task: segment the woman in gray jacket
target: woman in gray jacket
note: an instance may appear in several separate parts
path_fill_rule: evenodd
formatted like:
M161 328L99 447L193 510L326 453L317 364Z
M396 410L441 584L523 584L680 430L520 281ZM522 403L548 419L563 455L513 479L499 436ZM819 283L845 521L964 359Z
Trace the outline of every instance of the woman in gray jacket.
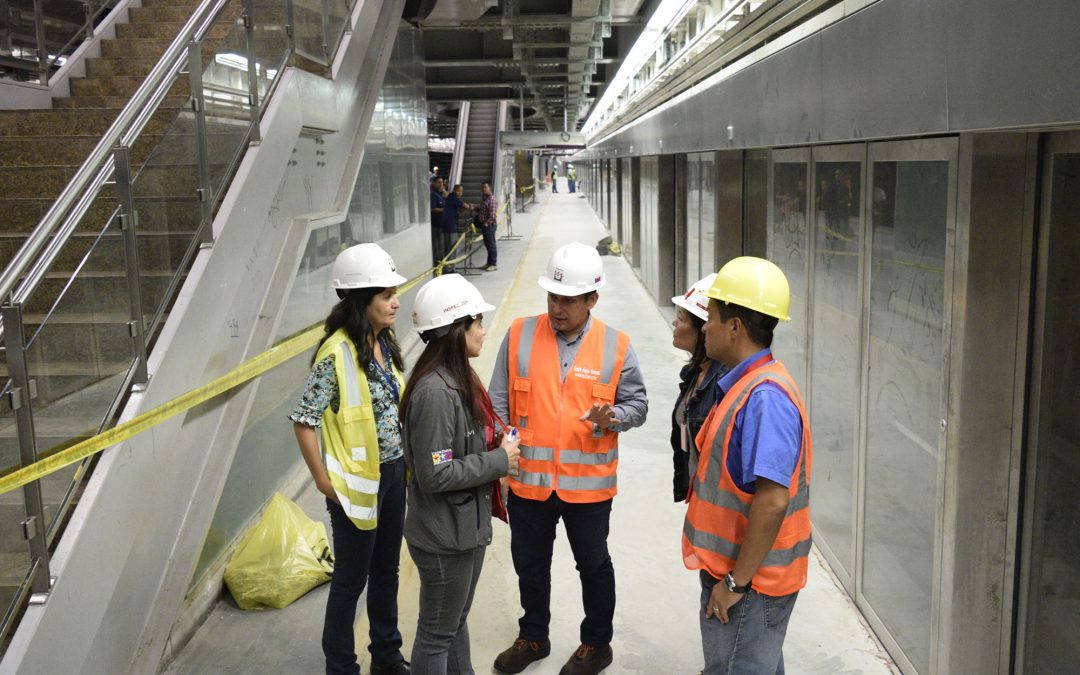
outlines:
M426 346L414 368L400 406L404 424L405 461L411 473L404 535L421 580L418 625L411 658L413 675L472 674L467 618L488 545L492 539L491 522L493 483L517 469L519 450L515 432L497 441L503 423L496 418L485 390L468 360L479 355L484 341L482 313L495 308L485 302L476 288L458 274L445 274L430 281L420 289L414 303L413 321Z

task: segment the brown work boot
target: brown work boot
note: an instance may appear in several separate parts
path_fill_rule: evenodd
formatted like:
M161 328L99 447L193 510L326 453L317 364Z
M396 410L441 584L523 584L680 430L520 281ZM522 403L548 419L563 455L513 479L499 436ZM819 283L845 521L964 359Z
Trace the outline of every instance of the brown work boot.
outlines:
M539 641L531 641L517 638L513 645L498 655L494 663L494 669L501 673L512 674L520 673L531 663L547 657L550 653L550 641L546 639Z
M612 663L613 657L612 648L607 644L598 646L582 643L570 658L560 671L560 675L595 675L599 673Z

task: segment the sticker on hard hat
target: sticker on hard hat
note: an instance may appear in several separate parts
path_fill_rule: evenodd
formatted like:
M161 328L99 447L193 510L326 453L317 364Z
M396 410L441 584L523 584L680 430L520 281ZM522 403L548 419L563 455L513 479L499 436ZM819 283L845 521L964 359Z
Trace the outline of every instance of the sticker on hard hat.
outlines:
M594 283L599 283L601 280L601 276L598 276L594 278Z
M553 277L555 281L562 281L563 279L563 272L560 268L556 268L554 272Z

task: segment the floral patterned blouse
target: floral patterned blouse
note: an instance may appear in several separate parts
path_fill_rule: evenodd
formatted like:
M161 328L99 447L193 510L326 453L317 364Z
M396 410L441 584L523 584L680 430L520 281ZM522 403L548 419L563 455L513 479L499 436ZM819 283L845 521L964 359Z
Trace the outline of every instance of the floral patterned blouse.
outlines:
M394 399L393 392L380 375L377 365L373 361L367 365L366 375L371 395L379 445L380 463L395 461L403 456L403 450L397 403ZM316 428L321 428L323 413L328 406L336 413L339 408L339 392L334 364L334 357L332 353L314 365L299 403L288 418L293 422Z

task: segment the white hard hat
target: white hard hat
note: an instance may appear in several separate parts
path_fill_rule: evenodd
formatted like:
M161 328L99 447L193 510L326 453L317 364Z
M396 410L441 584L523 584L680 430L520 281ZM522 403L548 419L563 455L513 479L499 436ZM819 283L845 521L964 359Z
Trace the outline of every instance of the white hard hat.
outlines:
M708 307L709 297L705 294L711 287L716 276L716 273L712 273L693 284L683 296L672 297L672 302L676 305L686 310L705 321L708 321Z
M538 283L545 291L564 296L576 296L597 290L603 286L606 280L600 255L595 248L578 242L572 242L561 247L554 252L549 259L545 274L538 278Z
M422 337L425 332L448 327L456 321L467 316L473 317L496 308L486 302L477 288L471 283L459 274L444 274L425 283L419 290L413 304L413 325Z
M331 286L336 289L387 288L397 286L406 282L406 278L396 273L396 268L391 256L375 243L363 243L344 250L336 258L331 271Z

